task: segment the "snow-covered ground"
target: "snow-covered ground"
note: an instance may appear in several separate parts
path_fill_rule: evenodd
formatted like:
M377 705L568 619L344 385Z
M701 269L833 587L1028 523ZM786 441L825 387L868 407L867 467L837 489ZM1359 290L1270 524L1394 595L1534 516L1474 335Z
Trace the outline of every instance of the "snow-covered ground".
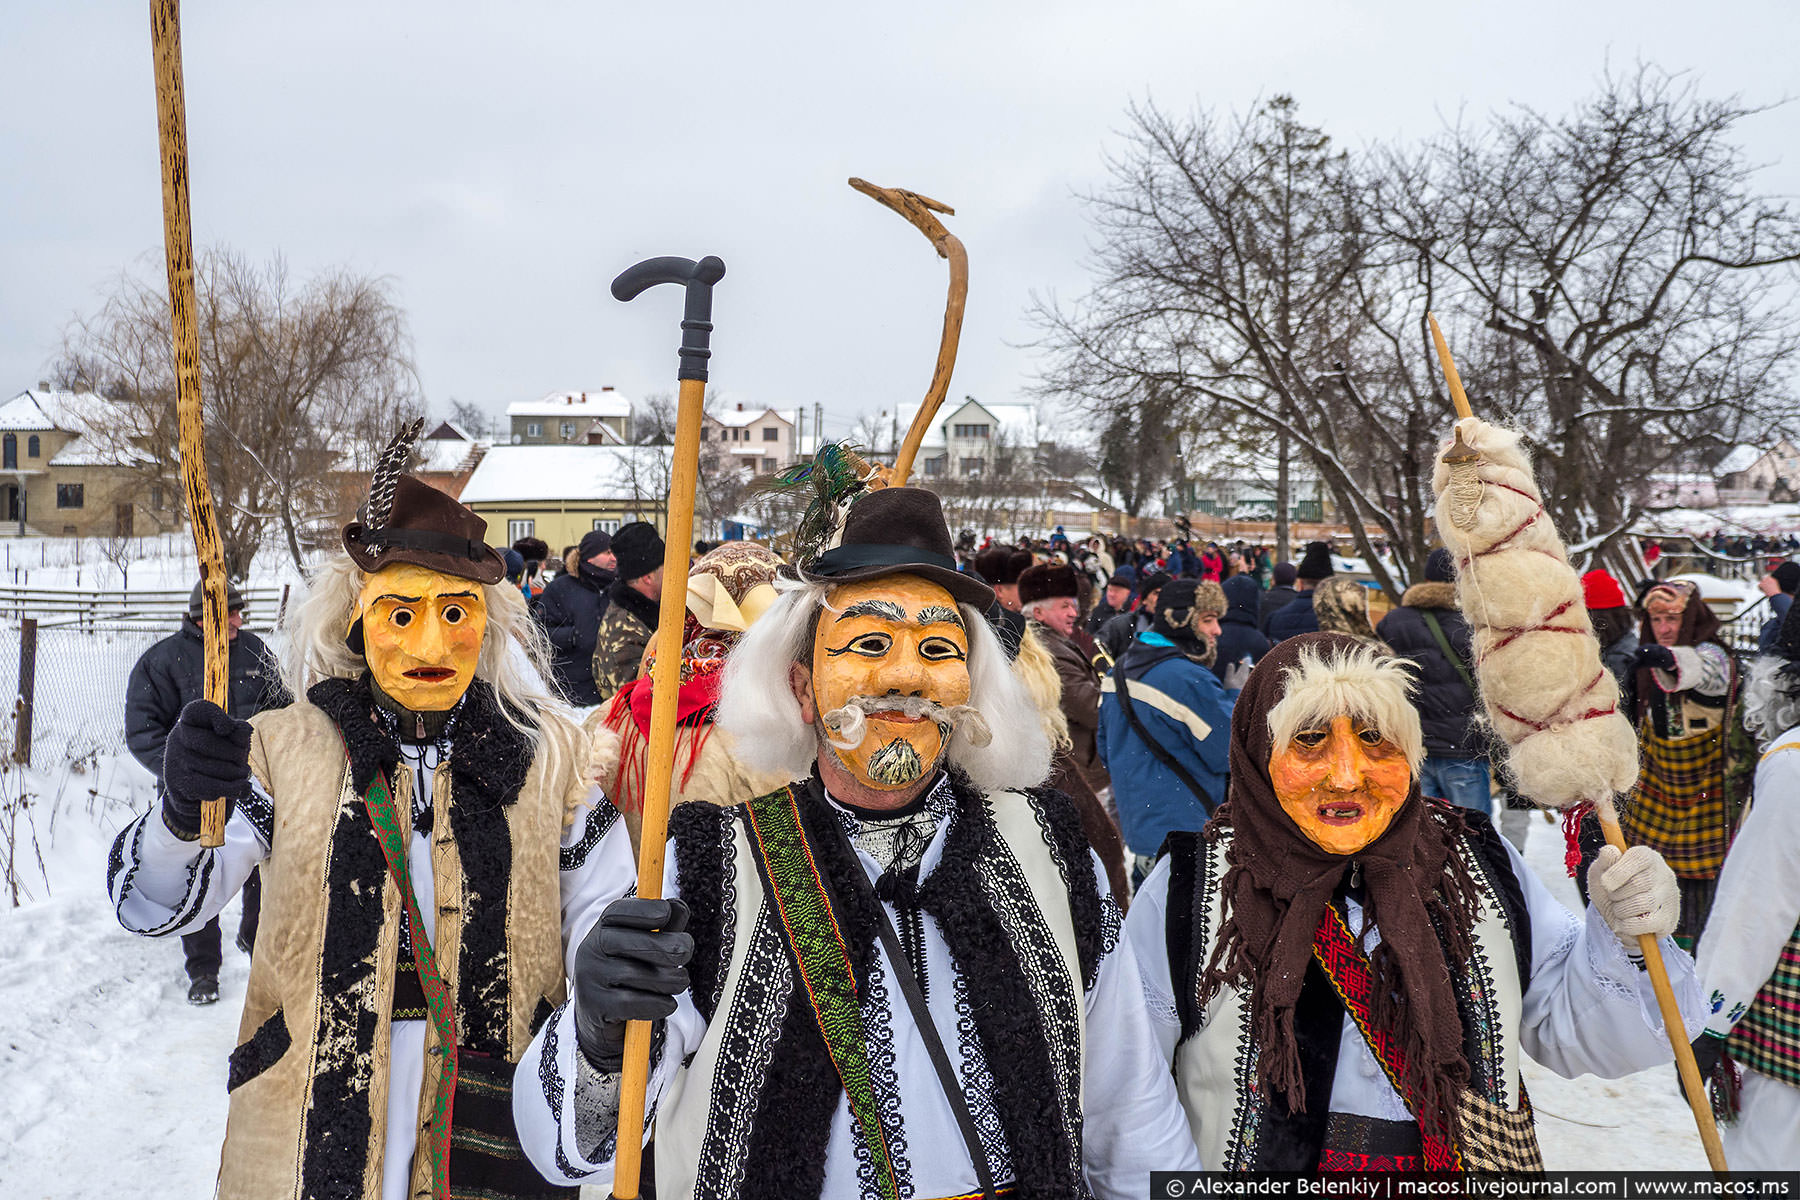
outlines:
M112 1200L124 1185L136 1196L194 1197L210 1192L224 1127L226 1056L234 1044L248 961L229 946L236 922L236 903L223 916L226 950L219 1005L197 1009L187 1005L179 944L125 934L113 920L104 890L104 860L111 836L149 796L148 777L125 756L112 756L63 787L45 849L48 890L16 909L0 909L0 1194L11 1200ZM1620 1080L1563 1080L1528 1062L1527 1075L1547 1165L1568 1168L1705 1169L1705 1160L1669 1066ZM1560 830L1533 819L1526 858L1568 903L1575 903L1574 887L1563 875ZM34 787L54 787L54 772L31 771Z

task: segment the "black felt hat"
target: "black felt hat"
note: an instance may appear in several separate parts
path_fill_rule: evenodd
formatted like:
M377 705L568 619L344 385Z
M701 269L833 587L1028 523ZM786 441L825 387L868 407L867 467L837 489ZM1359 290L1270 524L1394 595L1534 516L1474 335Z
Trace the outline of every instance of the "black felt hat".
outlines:
M1317 581L1330 577L1336 573L1332 563L1329 545L1322 541L1315 541L1307 544L1301 561L1298 565L1296 573L1298 579Z
M1060 597L1078 597L1080 592L1078 577L1073 567L1060 563L1046 563L1033 566L1022 572L1018 578L1018 597L1022 606L1038 600Z
M664 541L653 525L647 522L639 521L625 524L611 537L610 547L616 558L616 578L627 582L649 575L664 564L666 548Z
M901 574L918 575L942 586L958 601L984 610L994 601L993 590L978 577L958 571L939 496L925 489L909 487L880 488L856 499L845 517L840 543L800 566L799 575L808 582L837 584Z
M363 572L374 572L395 563L409 563L456 577L486 584L497 584L505 577L505 563L500 551L485 544L486 521L443 492L407 474L393 478L391 491L381 497L383 502L343 528L342 536L345 549ZM373 510L380 519L369 516Z

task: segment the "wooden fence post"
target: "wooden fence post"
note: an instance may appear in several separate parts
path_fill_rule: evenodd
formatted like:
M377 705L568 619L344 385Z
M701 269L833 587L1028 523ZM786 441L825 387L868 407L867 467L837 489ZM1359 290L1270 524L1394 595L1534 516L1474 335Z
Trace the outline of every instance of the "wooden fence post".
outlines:
M26 618L22 621L18 683L19 691L16 713L14 760L29 767L32 736L32 723L35 689L35 664L37 645L37 619Z

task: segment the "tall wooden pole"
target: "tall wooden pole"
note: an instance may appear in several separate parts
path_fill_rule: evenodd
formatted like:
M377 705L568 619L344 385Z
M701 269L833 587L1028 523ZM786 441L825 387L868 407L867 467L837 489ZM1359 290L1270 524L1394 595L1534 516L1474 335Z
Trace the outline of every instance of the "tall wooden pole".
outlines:
M710 256L697 262L676 258L651 259L632 268L613 281L612 295L626 302L656 283L679 282L688 287L679 382L677 419L665 531L665 553L653 671L652 703L640 840L637 895L643 898L661 897L674 758L689 554L692 539L711 321L711 286L724 276L724 263ZM612 1193L618 1200L635 1200L639 1193L652 1021L629 1021L626 1027Z
M1723 1175L1728 1169L1716 1124L1691 1046L1686 1037L1684 1023L1656 937L1639 935L1636 942L1649 976L1690 1109L1712 1170ZM1427 314L1428 324L1459 420L1473 415L1452 356L1434 315ZM1610 795L1593 798L1597 816L1607 843L1624 853L1628 847L1618 821L1614 801ZM1465 442L1459 426L1453 445L1441 460L1473 471L1481 456Z
M150 8L161 154L164 224L179 432L180 473L194 539L202 587L203 697L223 708L228 704L227 582L206 467L192 244L189 211L188 174L178 0L151 0ZM202 803L201 846L212 848L223 845L227 806L222 797Z

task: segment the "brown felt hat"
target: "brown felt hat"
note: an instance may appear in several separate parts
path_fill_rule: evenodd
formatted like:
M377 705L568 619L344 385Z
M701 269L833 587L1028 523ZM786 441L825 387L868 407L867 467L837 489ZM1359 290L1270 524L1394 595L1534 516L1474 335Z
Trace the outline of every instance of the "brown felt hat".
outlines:
M361 570L372 573L395 563L406 563L485 584L498 584L505 576L505 563L500 551L485 544L486 521L446 494L410 476L402 474L395 479L391 508L384 523L377 529L360 520L347 524L342 532L345 549Z
M1060 597L1078 597L1080 593L1078 578L1074 568L1062 563L1046 563L1033 566L1020 573L1017 581L1019 603L1023 606L1038 600Z
M810 583L837 584L901 574L916 575L942 585L956 600L984 611L994 602L993 590L978 577L958 571L949 532L938 495L922 488L896 487L873 490L854 501L845 517L840 543L800 566L799 575Z

